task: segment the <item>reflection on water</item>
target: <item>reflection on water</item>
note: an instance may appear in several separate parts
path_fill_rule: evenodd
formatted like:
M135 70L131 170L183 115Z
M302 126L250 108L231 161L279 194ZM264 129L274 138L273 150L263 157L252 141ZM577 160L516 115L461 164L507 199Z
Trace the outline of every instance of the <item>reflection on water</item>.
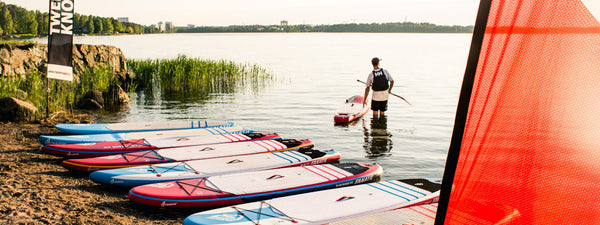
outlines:
M389 156L393 145L392 138L391 140L392 134L387 129L387 116L383 116L379 118L371 118L370 123L370 128L367 127L366 122L363 122L364 138L364 148L368 158L372 158L383 157Z

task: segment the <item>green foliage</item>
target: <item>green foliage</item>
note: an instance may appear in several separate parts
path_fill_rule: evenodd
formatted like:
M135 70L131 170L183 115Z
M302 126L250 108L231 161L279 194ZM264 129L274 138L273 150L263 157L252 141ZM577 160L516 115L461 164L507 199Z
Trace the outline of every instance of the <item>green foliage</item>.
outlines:
M127 63L130 70L136 74L134 82L141 89L159 89L165 92L208 93L230 93L234 92L236 87L250 85L254 85L273 79L271 74L256 65L238 64L231 61L223 60L214 61L195 58L189 58L183 54L174 59L166 59L128 60Z
M114 76L110 67L107 66L94 69L88 69L80 77L80 83L71 82L51 79L47 80L45 74L38 72L32 72L25 75L25 79L15 76L4 76L0 77L0 98L5 97L15 97L31 103L38 108L39 112L44 112L47 104L46 95L48 95L49 101L49 108L51 112L61 109L69 108L73 108L75 103L87 92L91 90L99 90L103 92L107 91L110 85L118 83L118 79ZM48 89L46 89L46 82L48 82Z
M0 1L0 35L6 36L15 34L42 35L47 35L49 30L49 15L47 12L33 11L29 11L23 8L13 5L8 5ZM92 15L83 15L76 13L73 16L73 31L77 34L104 34L123 33L123 32L140 34L145 33L159 33L158 29L151 27L147 27L133 23L122 23L113 18L90 16Z

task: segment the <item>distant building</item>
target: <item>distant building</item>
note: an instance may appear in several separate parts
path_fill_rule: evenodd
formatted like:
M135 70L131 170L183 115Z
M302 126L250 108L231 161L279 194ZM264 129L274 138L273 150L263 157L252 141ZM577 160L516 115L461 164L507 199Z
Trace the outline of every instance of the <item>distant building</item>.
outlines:
M174 28L174 24L172 22L164 21L159 21L157 25L159 30L159 31L163 32L167 31L175 29Z
M165 24L161 21L159 21L157 25L158 28L160 32L166 31L165 30Z
M129 22L129 18L127 17L118 17L117 20L122 23L126 23Z
M169 21L170 22L165 22L165 26L166 30L172 30L174 29L174 25L173 23Z
M195 25L193 24L188 24L187 27L190 28L195 28Z
M281 26L288 26L288 21L286 20L282 20L280 23Z

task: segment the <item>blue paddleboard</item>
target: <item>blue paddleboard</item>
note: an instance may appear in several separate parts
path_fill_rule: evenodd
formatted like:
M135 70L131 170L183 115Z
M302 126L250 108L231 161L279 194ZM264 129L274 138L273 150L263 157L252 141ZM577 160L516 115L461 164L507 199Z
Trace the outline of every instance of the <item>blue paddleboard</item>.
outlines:
M233 126L234 123L226 121L220 121L201 120L197 121L178 121L156 122L123 123L113 123L91 124L58 124L54 127L62 131L73 134L95 134L118 133L136 132L155 131L173 130L182 129L191 129L224 126Z

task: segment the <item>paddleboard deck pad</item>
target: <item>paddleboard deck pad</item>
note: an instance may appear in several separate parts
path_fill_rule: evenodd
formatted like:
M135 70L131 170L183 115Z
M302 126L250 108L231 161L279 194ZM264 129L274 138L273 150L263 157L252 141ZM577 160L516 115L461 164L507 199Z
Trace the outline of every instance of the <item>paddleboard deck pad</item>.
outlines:
M346 102L338 107L334 116L334 123L348 123L353 121L361 117L369 111L370 107L370 100L363 108L363 104L364 97L359 95L355 95L346 100Z
M111 169L152 164L158 164L203 159L218 158L232 156L244 155L302 149L309 149L314 146L313 142L309 140L289 139L281 140L269 140L251 141L228 143L175 148L153 150L88 158L78 158L65 160L60 164L65 168L77 171L85 171L89 172L98 170Z
M129 192L129 199L142 204L161 207L208 207L237 204L256 201L276 197L347 186L370 182L379 179L383 171L379 165L372 163L342 163L338 164L327 164L306 166L240 173L204 178L151 184L134 187Z
M440 183L425 179L412 179L408 180L391 180L306 193L276 198L268 200L230 206L201 212L190 215L184 220L183 225L210 224L233 224L237 225L276 224L324 224L360 216L396 209L419 205L436 203L439 199Z
M184 137L156 138L140 139L90 143L72 144L56 144L46 145L42 147L42 151L57 155L69 157L94 157L142 151L170 148L193 146L211 144L261 140L280 140L281 138L278 134L268 133L263 133L231 134L227 134L194 136Z
M73 134L94 134L115 133L132 132L155 131L182 129L190 129L225 126L234 126L233 122L214 120L199 120L197 121L178 121L156 122L121 123L84 124L58 124L54 127L62 131Z
M115 169L97 171L90 173L90 179L98 183L123 187L131 187L154 183L190 179L198 179L208 177L237 173L289 167L321 164L335 161L340 159L340 153L332 150L326 151L310 149L303 149L301 150L293 150L269 153L238 156L180 162Z
M213 127L194 129L173 130L159 131L133 132L102 134L74 135L41 135L39 139L41 143L45 145L54 144L71 144L86 143L105 142L112 141L131 140L155 138L182 137L223 134L230 133L250 133L254 131L238 126L231 126L229 127Z

